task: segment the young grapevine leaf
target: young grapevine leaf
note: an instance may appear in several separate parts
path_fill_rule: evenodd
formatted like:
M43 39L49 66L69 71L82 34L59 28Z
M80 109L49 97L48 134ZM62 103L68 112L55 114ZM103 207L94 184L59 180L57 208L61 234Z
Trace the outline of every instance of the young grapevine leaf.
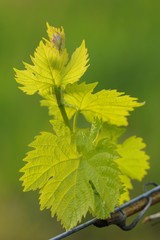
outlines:
M120 176L122 182L125 190L123 194L121 195L120 199L120 203L124 202L129 200L129 190L133 188L133 186L131 182L131 178L136 180L141 181L144 176L146 175L147 171L149 168L149 161L148 163L149 156L145 153L144 149L146 145L145 144L142 138L138 138L134 136L127 139L121 144L118 144L119 136L120 138L124 131L124 129L111 125L104 123L99 135L98 139L99 141L106 138L111 142L117 145L117 154L119 154L119 156L115 161L118 165L120 170L123 175Z
M114 125L111 125L105 122L105 124L104 122L99 132L98 138L99 142L101 139L105 139L106 138L111 142L115 144L117 144L120 138L125 132L126 129L123 127L118 127Z
M121 178L121 180L124 185L125 189L125 193L121 195L120 201L121 203L130 199L129 196L129 190L133 188L132 184L130 180L131 179L135 179L141 181L144 176L149 168L149 164L148 161L149 157L144 151L145 145L142 139L141 138L137 138L133 136L124 141L124 143L118 145L117 153L118 152L120 156L121 157L115 160L117 163L121 171L124 175Z
M63 74L62 75L61 84L64 86L68 85L66 84L77 82L83 74L84 74L88 67L87 62L88 64L88 55L87 50L85 46L85 42L83 41L80 47L76 49L74 53L73 53L70 61L64 70Z
M55 175L47 183L41 191L41 195L40 199L41 209L46 208L51 208L52 217L56 214L58 218L62 223L67 230L75 226L88 211L91 211L94 216L98 216L102 217L100 213L105 210L104 218L108 217L110 213L114 208L118 201L120 193L119 192L120 184L118 176L118 169L114 162L112 161L112 157L106 153L98 153L94 156L84 157L80 158L77 153L77 157L73 158L68 158L64 161L61 161L55 165ZM100 202L105 204L96 209L97 202L97 195Z
M129 114L129 111L133 111L134 107L138 107L143 105L143 103L139 103L137 102L137 98L133 98L115 90L103 90L99 92L95 93L91 93L96 85L92 84L86 85L88 84L83 83L81 84L77 84L69 85L66 90L67 94L63 96L66 102L66 103L74 109L74 112L78 111L82 113L86 118L89 122L91 122L96 118L100 119L105 122L119 126L125 126L127 125L127 121L126 116L130 115Z
M133 186L129 177L125 175L121 175L120 178L124 188L124 192L122 193L120 197L119 202L120 205L124 203L125 202L130 200L129 190L133 189Z
M101 216L102 218L101 212L103 212L103 217L109 217L110 212L114 210L114 206L117 204L120 194L119 189L121 188L121 184L119 180L119 171L117 165L114 161L115 157L114 153L108 152L100 149L93 153L85 151L85 155L82 155L82 152L78 152L75 145L71 143L71 138L70 133L63 125L63 128L59 126L57 121L57 126L55 130L56 134L44 132L40 134L30 146L34 148L34 150L30 151L25 159L27 163L21 170L24 174L21 179L23 183L25 191L39 189L41 194L40 201L41 209L47 208L51 208L52 216L56 214L58 218L62 223L66 229L73 228L89 210L95 216ZM97 198L100 203L101 201L101 206L97 207Z
M41 95L45 95L53 86L60 86L65 87L65 85L69 83L73 83L79 80L79 78L83 75L87 68L88 58L88 54L86 50L84 40L80 47L76 49L72 56L70 61L68 63L68 54L66 48L64 48L64 42L64 33L62 28L62 30L51 27L48 25L48 34L51 41L45 40L41 41L34 54L34 57L31 58L33 65L25 63L24 62L25 70L15 70L16 74L16 81L22 85L20 88L22 90L26 93L31 95L37 92Z
M33 148L28 153L24 160L26 165L20 170L23 174L21 178L24 187L24 191L34 190L38 189L40 193L40 203L41 209L47 208L51 209L52 216L56 215L66 229L74 227L88 212L94 216L101 219L107 218L114 209L116 205L129 199L129 190L133 187L131 181L133 179L141 181L149 168L148 157L144 150L145 146L141 138L131 137L120 144L119 139L125 130L119 126L127 126L129 113L135 108L143 105L143 103L139 103L137 98L134 98L116 90L103 90L95 92L96 83L77 83L88 67L88 54L84 41L74 52L69 60L67 49L65 47L65 34L63 28L56 28L47 24L47 29L48 39L42 39L31 58L32 64L24 63L25 70L15 70L16 74L16 80L20 85L21 90L30 95L37 93L42 96L41 105L49 107L49 114L53 116L50 122L53 128L53 132L41 132L29 146ZM86 122L82 128L80 123L83 115Z
M144 144L142 139L137 137L133 136L124 141L125 142L119 145L118 146L118 152L121 157L118 159L116 161L122 173L133 179L135 179L141 181L144 176L149 168L149 164L148 162L149 156L142 150L144 149L146 145Z

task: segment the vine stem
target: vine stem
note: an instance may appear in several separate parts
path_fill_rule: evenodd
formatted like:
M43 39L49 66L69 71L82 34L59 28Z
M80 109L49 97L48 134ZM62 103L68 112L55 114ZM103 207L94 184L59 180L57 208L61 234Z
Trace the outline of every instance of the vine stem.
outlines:
M120 227L122 223L124 224L126 219L128 217L133 215L140 211L142 211L143 214L140 213L142 216L148 208L148 207L160 202L160 185L159 185L154 188L148 191L129 201L117 208L114 209L116 210L112 213L110 218L103 220L98 219L94 218L68 231L54 237L48 240L59 240L69 236L74 233L79 231L91 225L95 225L97 227L105 227L114 224ZM132 228L125 229L124 227L127 227L124 225L121 228L123 230L131 230ZM147 208L147 199L150 199L150 203ZM140 218L139 218L137 222L136 222L137 224ZM124 217L125 215L125 220L122 216Z
M69 127L70 130L71 128L70 123L68 117L64 106L62 94L62 90L61 87L59 87L55 86L54 88L55 92L56 100L60 111L65 124L65 125Z
M73 121L73 133L77 132L76 131L77 126L77 122L79 111L77 111L74 116Z

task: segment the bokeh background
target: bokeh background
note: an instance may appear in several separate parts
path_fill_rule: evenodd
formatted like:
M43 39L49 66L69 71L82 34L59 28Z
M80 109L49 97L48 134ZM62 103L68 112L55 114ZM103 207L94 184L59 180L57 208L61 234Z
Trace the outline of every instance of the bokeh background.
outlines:
M27 146L40 131L49 129L49 119L47 109L39 107L39 96L27 96L18 89L14 77L13 67L22 68L22 61L30 61L30 57L42 36L46 37L46 22L58 27L64 26L66 34L66 44L70 54L85 38L90 56L90 67L82 79L89 82L98 81L100 88L115 88L128 94L138 97L140 101L145 101L146 105L132 113L129 120L128 135L142 136L147 144L147 152L150 156L151 169L143 182L134 184L135 188L132 192L132 196L142 193L144 183L150 181L159 183L160 167L160 46L160 0L136 0L132 1L120 0L61 0L57 1L53 0L38 1L32 0L0 0L0 239L27 240L46 240L62 231L60 224L50 217L50 211L40 212L38 202L38 193L31 192L23 193L19 179L20 175L19 170L23 165L22 160L28 150ZM114 240L135 239L158 240L160 235L160 224L152 225L144 225L140 224L130 232L123 232L115 227L100 229L91 227L68 238L73 240L77 239L107 239ZM160 210L160 206L150 208L150 213Z

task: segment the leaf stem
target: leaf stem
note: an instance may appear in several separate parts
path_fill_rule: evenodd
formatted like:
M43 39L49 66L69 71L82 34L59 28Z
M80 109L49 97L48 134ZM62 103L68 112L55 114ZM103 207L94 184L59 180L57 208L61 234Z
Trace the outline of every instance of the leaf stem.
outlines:
M54 88L55 92L56 100L60 111L65 124L65 125L69 127L70 130L71 128L70 123L63 103L62 95L62 91L61 87L59 87L55 86Z
M77 124L78 117L79 113L79 111L77 111L74 116L73 121L73 133L75 133L76 132Z

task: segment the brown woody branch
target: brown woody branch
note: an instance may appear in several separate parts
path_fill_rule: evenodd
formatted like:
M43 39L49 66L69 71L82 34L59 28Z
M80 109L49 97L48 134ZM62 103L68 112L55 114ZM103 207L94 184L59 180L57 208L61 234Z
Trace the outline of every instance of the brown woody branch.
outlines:
M121 229L126 231L130 230L136 226L136 225L147 210L149 207L154 205L160 202L160 185L158 185L151 183L152 185L156 186L156 187L144 193L124 204L118 208L117 207L113 213L112 212L110 218L108 218L104 220L97 219L95 218L88 221L68 231L54 237L49 240L59 240L69 236L70 235L83 229L91 225L94 225L99 228L109 226L114 224L121 228ZM140 212L136 219L128 226L126 226L126 222L127 218L137 213ZM150 185L150 182L149 184L146 185Z
M97 219L97 221L93 224L97 227L103 227L111 225L116 225L120 227L124 230L126 230L122 227L124 223L125 225L125 220L129 217L143 210L147 204L148 203L148 199L146 198L141 198L136 202L130 205L123 209L113 213L111 213L111 217L105 220L101 220ZM160 191L152 193L149 197L151 198L151 202L150 206L152 206L159 202L160 202ZM129 230L131 229L126 229Z

